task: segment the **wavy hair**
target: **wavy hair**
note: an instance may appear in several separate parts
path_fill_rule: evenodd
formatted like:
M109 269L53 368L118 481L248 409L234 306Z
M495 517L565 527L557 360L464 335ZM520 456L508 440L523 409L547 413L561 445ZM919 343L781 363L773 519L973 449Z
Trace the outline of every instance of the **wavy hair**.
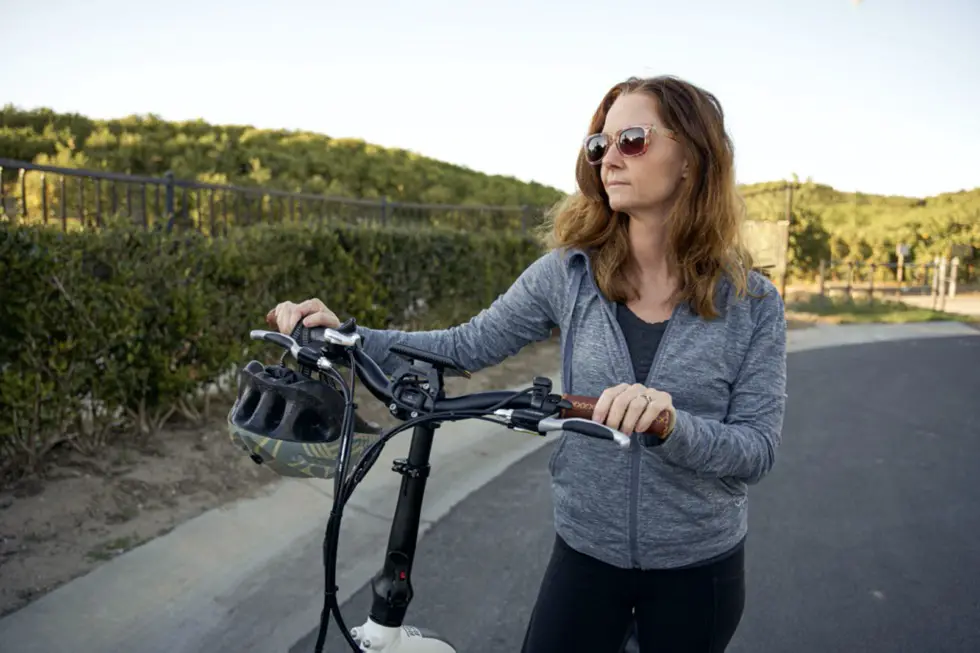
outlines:
M736 189L734 167L734 146L725 129L723 109L713 94L670 75L643 79L633 77L612 87L606 94L592 117L589 134L602 131L608 111L618 97L627 93L647 93L656 100L659 116L665 126L675 132L689 162L689 174L682 184L667 221L668 267L679 283L672 302L687 301L695 312L705 319L719 315L714 300L716 288L723 276L728 276L738 295L746 294L752 257L740 238L745 207ZM590 165L581 149L576 164L577 191L552 207L541 226L540 234L549 247L578 247L589 253L599 288L610 300L624 302L637 296L638 290L629 273L635 264L630 248L628 215L611 210L600 176L599 167Z

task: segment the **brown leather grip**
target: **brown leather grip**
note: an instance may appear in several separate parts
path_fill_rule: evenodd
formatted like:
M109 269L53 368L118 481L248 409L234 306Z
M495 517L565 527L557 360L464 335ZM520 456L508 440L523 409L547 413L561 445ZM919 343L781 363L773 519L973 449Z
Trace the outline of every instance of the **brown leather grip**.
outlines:
M591 419L593 411L599 398L580 395L565 394L561 397L572 404L572 409L562 409L558 415L562 418L580 418ZM664 409L646 432L664 439L671 426L671 416L670 411Z

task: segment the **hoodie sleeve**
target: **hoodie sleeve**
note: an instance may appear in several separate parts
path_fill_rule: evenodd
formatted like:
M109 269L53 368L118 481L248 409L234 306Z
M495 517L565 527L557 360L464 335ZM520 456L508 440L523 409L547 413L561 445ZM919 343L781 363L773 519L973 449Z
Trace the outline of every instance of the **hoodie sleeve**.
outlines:
M771 470L780 441L785 410L786 394L786 325L783 302L772 284L766 281L767 295L758 302L750 344L733 385L728 414L722 421L703 418L677 409L674 430L663 444L651 450L660 452L668 461L706 475L738 478L749 484L757 483Z
M558 324L563 310L565 273L559 252L553 249L529 265L513 284L488 307L464 324L441 330L417 331L383 330L358 327L358 332L362 337L365 352L374 359L386 374L393 373L399 361L398 357L389 353L389 347L398 343L450 357L468 371L474 372L496 364L513 355L530 343L547 339Z

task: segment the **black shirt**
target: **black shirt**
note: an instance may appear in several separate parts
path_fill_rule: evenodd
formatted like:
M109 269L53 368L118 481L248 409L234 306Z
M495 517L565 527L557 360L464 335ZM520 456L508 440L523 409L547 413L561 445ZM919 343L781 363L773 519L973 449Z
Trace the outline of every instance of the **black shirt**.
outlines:
M637 383L645 383L655 356L669 321L653 323L646 322L633 313L626 305L619 303L617 307L617 319L624 334L632 361Z

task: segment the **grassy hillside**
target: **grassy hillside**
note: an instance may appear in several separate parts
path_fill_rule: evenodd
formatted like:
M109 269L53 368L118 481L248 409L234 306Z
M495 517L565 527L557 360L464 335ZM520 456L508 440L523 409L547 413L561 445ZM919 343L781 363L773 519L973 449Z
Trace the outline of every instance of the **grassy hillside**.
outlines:
M26 111L7 104L0 112L0 151L5 157L69 167L101 169L131 174L160 175L172 169L177 177L216 183L252 185L346 197L375 198L384 196L393 201L458 204L512 205L550 205L563 195L562 191L540 184L523 182L511 177L488 175L403 150L380 147L357 139L338 139L306 131L266 130L237 125L212 125L203 121L168 122L151 115L108 120L93 120L77 114L63 114L44 109Z
M980 247L980 187L923 198L844 192L809 180L795 183L792 198L794 224L791 231L791 260L798 273L813 273L821 258L839 261L870 262L894 261L896 244L902 243L911 246L911 260L920 262L931 260L934 255L948 255L956 244ZM783 181L744 186L743 190L750 217L766 220L779 219L785 217L786 197Z

